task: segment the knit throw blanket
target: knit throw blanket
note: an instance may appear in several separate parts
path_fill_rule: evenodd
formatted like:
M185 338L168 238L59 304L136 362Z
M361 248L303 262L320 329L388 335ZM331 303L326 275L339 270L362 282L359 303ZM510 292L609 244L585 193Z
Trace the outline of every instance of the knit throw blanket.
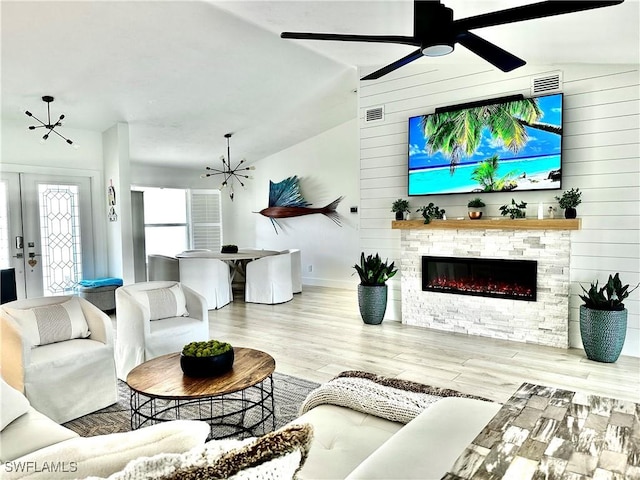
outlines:
M356 371L346 371L311 392L300 407L300 415L319 405L326 404L331 404L350 408L357 411L370 414L392 421L406 424L431 405L444 397L453 396L490 401L485 398L466 394L450 389L440 388L409 381L385 377L366 372Z

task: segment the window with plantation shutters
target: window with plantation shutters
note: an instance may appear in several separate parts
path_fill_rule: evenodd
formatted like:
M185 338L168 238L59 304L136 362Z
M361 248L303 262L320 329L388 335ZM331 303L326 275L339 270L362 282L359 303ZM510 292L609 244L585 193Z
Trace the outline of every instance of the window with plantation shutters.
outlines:
M219 251L222 244L222 226L221 199L219 190L191 190L189 210L190 214L190 223L191 249L209 249L215 251Z

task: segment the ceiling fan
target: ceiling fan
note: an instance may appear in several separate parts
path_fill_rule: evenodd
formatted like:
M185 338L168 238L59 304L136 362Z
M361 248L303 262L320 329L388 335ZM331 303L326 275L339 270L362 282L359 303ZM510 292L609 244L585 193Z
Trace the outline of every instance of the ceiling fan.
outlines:
M323 40L390 43L413 45L419 48L406 56L362 78L362 80L371 80L379 78L423 56L442 56L452 52L456 43L460 44L503 71L508 72L524 65L525 61L495 45L470 32L473 29L511 23L616 5L621 3L625 0L592 0L580 1L576 0L562 1L550 0L488 13L453 21L453 10L441 4L439 0L414 0L414 28L412 36L364 35L320 33L290 32L281 32L281 38L309 40Z

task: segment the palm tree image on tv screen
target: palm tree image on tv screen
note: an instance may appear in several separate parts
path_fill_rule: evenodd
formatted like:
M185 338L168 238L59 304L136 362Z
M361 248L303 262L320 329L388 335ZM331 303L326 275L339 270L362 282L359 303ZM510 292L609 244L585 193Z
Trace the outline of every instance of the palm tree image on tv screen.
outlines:
M501 191L561 189L562 93L538 97L499 102L409 118L409 195L497 192Z

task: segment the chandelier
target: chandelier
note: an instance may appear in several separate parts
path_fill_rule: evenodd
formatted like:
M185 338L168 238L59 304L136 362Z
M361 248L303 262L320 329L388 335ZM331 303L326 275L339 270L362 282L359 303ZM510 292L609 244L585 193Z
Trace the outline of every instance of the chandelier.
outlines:
M210 167L205 167L208 172L200 175L201 178L205 178L217 175L222 175L223 179L220 188L221 190L228 186L230 199L233 201L234 197L234 180L237 180L242 187L246 186L241 179L252 179L252 176L240 173L239 172L251 170L255 170L255 166L241 167L246 160L242 158L235 168L231 168L230 145L230 139L233 133L228 133L223 136L227 139L227 157L221 156L220 159L223 164L223 169L221 170Z
M54 101L54 97L50 96L43 96L42 100L47 103L47 123L45 123L36 117L30 112L26 109L24 113L28 116L38 121L41 125L35 126L28 126L29 130L34 130L38 128L45 128L47 132L43 135L42 140L43 142L47 140L50 133L54 133L65 140L69 145L73 145L75 149L78 145L74 145L73 141L65 137L55 130L56 127L62 126L62 121L65 117L65 114L60 115L59 119L54 123L51 122L50 108L50 103Z

